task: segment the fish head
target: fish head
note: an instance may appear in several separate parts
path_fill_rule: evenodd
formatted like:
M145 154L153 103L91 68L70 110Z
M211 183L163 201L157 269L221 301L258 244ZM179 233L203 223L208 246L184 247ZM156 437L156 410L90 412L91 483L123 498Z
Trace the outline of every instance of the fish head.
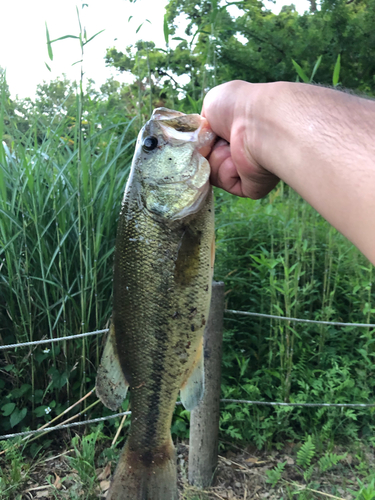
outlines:
M139 195L142 206L153 215L168 220L177 220L182 219L199 211L210 189L210 166L204 155L208 154L211 149L216 137L210 128L206 119L197 114L188 115L164 108L157 108L140 132L138 137L134 164L135 174L138 180Z

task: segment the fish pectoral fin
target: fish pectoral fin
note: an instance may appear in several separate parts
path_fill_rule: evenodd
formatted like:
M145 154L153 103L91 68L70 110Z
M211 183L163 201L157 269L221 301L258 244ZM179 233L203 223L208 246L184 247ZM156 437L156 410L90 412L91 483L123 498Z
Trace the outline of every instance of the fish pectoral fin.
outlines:
M112 410L117 410L122 403L126 396L129 385L123 373L120 363L117 351L114 326L111 322L109 333L97 374L96 383L96 393L97 395L104 405Z
M186 379L183 384L180 391L180 397L185 409L190 411L196 407L202 398L204 393L204 361L203 338L198 348L196 357L190 370L187 375Z

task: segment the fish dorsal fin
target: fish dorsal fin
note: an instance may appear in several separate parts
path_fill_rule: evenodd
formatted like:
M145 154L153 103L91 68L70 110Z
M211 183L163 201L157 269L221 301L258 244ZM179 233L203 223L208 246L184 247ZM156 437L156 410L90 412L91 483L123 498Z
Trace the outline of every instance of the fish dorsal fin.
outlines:
M117 410L122 403L126 396L129 384L126 380L121 367L117 351L114 326L111 322L109 333L97 374L96 383L96 393L97 395L104 405L112 410Z
M197 350L197 354L192 366L180 390L180 397L185 409L190 411L196 407L202 398L204 393L204 363L203 338Z

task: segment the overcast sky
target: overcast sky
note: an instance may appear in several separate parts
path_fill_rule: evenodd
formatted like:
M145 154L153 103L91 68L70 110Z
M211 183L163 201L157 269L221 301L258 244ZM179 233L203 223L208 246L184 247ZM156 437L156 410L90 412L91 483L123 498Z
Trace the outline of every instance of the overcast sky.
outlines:
M121 80L120 76L112 69L105 67L104 59L106 48L114 46L120 51L140 38L154 41L157 46L164 47L163 20L167 0L138 0L134 3L124 0L84 0L88 7L81 8L82 3L75 0L13 0L1 2L0 41L0 67L5 68L7 72L7 80L13 97L17 94L21 97L34 96L36 84L56 78L64 73L72 80L79 78L79 65L71 67L74 62L80 59L79 41L69 39L53 43L53 61L49 61L46 43L45 22L47 22L51 39L67 35L78 35L79 31L76 10L78 5L82 23L86 27L88 38L101 30L105 30L85 47L84 67L86 76L93 79L99 85L112 75ZM294 3L300 14L309 9L309 2L305 0L276 0L276 4L264 0L265 5L277 14L283 5ZM145 23L136 35L136 29L147 19L153 24ZM45 61L50 66L52 73L47 70ZM130 15L132 19L128 22Z

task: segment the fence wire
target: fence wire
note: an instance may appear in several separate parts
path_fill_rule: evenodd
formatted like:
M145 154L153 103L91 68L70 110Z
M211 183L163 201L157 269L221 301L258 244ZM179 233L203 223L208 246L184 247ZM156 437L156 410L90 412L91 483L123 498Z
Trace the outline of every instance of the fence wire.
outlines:
M375 328L375 324L367 323L353 323L337 322L313 320L289 317L251 312L226 309L223 311L227 313L246 316L259 317L273 319L277 319L287 321L305 323L327 325L347 327L345 326L354 327L358 327ZM89 336L98 335L103 333L107 333L110 329L102 329L100 330L62 337L46 339L35 341L21 343L11 344L0 346L0 350L11 349L49 343L76 339Z
M51 427L46 427L41 429L26 431L18 433L8 434L0 436L0 440L10 439L11 438L36 434L39 433L43 433L55 430L70 428L70 427L86 425L95 423L116 418L122 416L131 414L131 411L127 411L103 417L85 420L84 421L65 424L63 424Z
M237 403L259 405L274 406L305 407L345 407L354 408L358 407L360 408L375 407L375 403L371 404L351 404L339 403L335 404L327 403L295 403L275 402L255 401L231 399L221 399L220 403ZM128 411L124 412L118 413L112 415L85 420L84 421L58 425L53 427L48 427L41 429L33 430L10 434L2 435L0 436L0 440L10 439L11 438L25 436L57 430L96 423L103 421L121 417L125 415L130 415L132 411ZM182 404L181 402L177 402L176 405Z
M109 331L109 329L103 329L90 332L62 337L46 339L35 341L21 343L11 344L0 346L0 350L9 349L13 349L17 348L49 343L70 340L90 336L105 333Z
M264 318L277 319L287 321L305 323L327 325L339 326L366 327L375 328L375 324L361 323L353 323L337 322L314 320L305 319L265 314L250 312L225 309L224 312L227 313L249 316L264 317Z
M274 406L305 407L337 407L360 408L368 408L375 407L375 403L371 404L367 404L355 403L351 404L341 403L296 403L274 402L244 400L230 399L221 399L221 403L237 403L257 405ZM312 320L259 313L225 309L224 312L232 314L281 320L295 322L328 325L339 326L364 327L375 328L375 324L361 323L352 323L336 322ZM0 436L0 440L8 439L20 436L25 436L90 424L112 419L131 414L131 410L103 417L50 427L10 434ZM0 350L12 349L75 339L107 333L110 329L102 329L100 330L62 337L46 339L36 341L4 345L0 346Z

